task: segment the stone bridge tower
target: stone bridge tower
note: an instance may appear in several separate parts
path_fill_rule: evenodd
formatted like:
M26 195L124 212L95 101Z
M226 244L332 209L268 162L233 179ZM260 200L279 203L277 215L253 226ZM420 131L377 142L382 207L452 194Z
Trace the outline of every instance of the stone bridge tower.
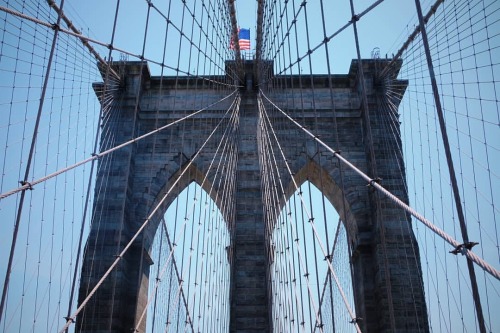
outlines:
M318 186L320 177L324 185L320 188L339 213L346 226L350 242L356 312L362 332L389 332L391 319L395 324L397 332L428 332L427 315L417 246L407 215L382 197L377 204L375 195L361 178L344 168L342 181L338 162L330 155L324 153L319 161L313 157L323 150L299 133L299 129L288 129L279 135L291 138L284 142L295 179L300 184L307 180ZM382 107L387 81L392 82L396 94L402 95L408 82L396 80L400 64L383 80L378 73L389 61L381 59L363 60L372 138L367 137L357 61L353 61L348 74L332 76L332 90L327 75L316 75L307 79L291 76L276 77L286 89L278 90L268 89L267 95L296 119L300 119L331 147L341 150L343 156L372 177L379 177L386 188L407 202L402 154L399 137L385 128L384 121L397 115ZM228 101L212 106L200 120L194 118L179 128L177 134L185 133L182 140L177 140L170 134L157 133L155 141L147 138L113 153L113 157L100 163L111 163L112 174L105 178L98 173L94 210L106 222L92 225L84 257L79 298L80 302L115 258L117 251L127 243L149 212L202 143L204 126L215 124L229 105ZM245 88L240 91L241 97L236 174L236 214L227 221L232 230L231 332L271 332L268 280L268 268L262 198L257 131L259 118L252 62L246 62ZM194 91L193 78L166 78L152 77L145 63L137 62L116 63L116 69L122 73L123 81L116 94L115 115L107 121L102 133L112 133L117 144L159 127L222 98L227 94L202 84ZM192 165L190 172L185 173L177 187L143 235L123 257L113 279L108 279L89 304L84 316L77 318L77 329L81 332L129 332L146 303L149 276L150 248L161 215L180 192L192 181L200 182L207 173L210 160L206 154ZM370 146L374 147L377 175L370 175ZM291 177L283 173L282 179L288 184L286 196L290 197L294 191ZM215 147L207 146L204 151L215 152ZM394 306L390 312L389 293ZM156 159L149 159L154 148ZM213 198L217 201L217 193L212 193Z

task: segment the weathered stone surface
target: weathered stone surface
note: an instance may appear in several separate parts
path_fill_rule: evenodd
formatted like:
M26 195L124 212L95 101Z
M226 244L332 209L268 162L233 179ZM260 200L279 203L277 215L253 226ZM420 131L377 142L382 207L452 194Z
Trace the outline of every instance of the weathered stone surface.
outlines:
M288 161L297 183L309 180L319 188L336 208L347 227L352 254L353 281L357 316L364 318L360 323L363 332L390 332L389 285L393 303L396 332L428 332L426 308L420 270L418 249L406 214L382 197L379 207L375 203L375 196L359 176L339 163L331 154L313 142L299 129L276 117L275 127L286 151ZM114 153L100 160L96 189L94 211L100 222L92 225L83 264L79 298L80 302L103 273L172 183L179 171L195 153L210 130L222 118L230 100L212 106L198 118L187 121ZM376 68L382 68L385 60L369 60L363 63L378 174L370 174L366 135L356 60L352 64L348 75L333 75L331 90L328 75L317 75L300 83L298 77L281 77L276 80L284 89L269 89L269 97L333 148L342 151L342 156L372 177L382 177L383 184L405 201L404 170L401 153L395 153L400 140L393 128L387 129L387 118L397 116L383 107L383 87L378 81ZM270 314L269 265L266 244L257 138L258 114L255 91L248 89L242 93L236 177L236 215L227 217L229 226L233 226L231 300L230 332L272 332ZM147 228L89 304L75 327L81 332L129 332L146 303L150 262L148 253L161 215L178 194L193 180L201 184L208 172L204 188L213 190L210 194L219 206L218 185L207 168L216 148L213 144L206 147L205 152L188 170ZM115 145L157 128L224 97L227 91L213 89L203 80L188 78L165 78L151 77L146 65L136 62L119 64L126 76L124 88L115 99L120 102L103 131L113 135ZM290 197L295 189L289 176L284 172L285 196ZM397 81L399 87L404 91L405 81ZM247 69L252 70L251 63L246 63ZM213 77L221 81L225 77ZM385 240L383 247L382 230Z

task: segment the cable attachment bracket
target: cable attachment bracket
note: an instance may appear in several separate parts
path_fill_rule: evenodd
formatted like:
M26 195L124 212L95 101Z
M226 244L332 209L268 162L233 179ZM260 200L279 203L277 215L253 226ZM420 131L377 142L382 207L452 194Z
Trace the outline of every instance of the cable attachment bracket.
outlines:
M378 177L374 177L376 178L371 179L367 185L367 187L373 187L374 185L374 183L380 184L380 183L382 180L382 178Z
M480 244L477 242L467 242L457 246L454 250L448 252L456 255L460 253L463 255L467 254L466 253L466 250L471 250L474 246Z
M22 185L21 186L25 187L23 186L27 186L26 189L30 190L34 190L34 188L32 184L30 182L26 181L20 181L18 182Z

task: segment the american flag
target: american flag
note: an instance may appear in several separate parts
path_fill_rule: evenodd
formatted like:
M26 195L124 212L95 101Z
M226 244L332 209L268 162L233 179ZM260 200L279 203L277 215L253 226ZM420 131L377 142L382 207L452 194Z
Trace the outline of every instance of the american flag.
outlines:
M250 42L250 29L239 29L238 33L239 43L240 50L250 50L251 47ZM234 45L232 39L231 42L231 46L230 44L231 49L234 49Z

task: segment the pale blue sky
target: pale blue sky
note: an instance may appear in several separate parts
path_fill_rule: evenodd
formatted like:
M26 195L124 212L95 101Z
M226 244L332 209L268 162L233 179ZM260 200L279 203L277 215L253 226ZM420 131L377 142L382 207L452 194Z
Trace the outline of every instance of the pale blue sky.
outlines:
M460 72L458 62L463 67L471 66L469 38L464 45L446 45L446 38L431 41L439 52L453 50L452 61L444 56L435 61L442 73L440 89L447 97L443 102L447 116L452 147L464 197L467 202L466 212L474 241L483 236L484 247L477 251L498 268L498 232L494 222L499 220L498 202L500 187L498 111L500 69L495 59L499 59L498 37L492 36L492 66L481 68L481 85L473 72ZM81 198L89 172L88 166L39 186L31 194L24 216L15 264L14 284L19 288L11 295L12 306L10 312L20 308L21 285L26 284L27 295L33 295L36 281L40 281L40 293L50 291L47 271L58 272L62 288L69 288L69 275L60 268L70 266L68 257L57 266L51 260L59 255L51 246L57 247L65 242L75 242L81 215ZM416 60L404 59L411 65L400 74L411 81L400 110L412 206L460 240L453 206L450 202L449 183L436 124L436 118L422 55ZM42 63L46 60L53 30L39 29L36 42L45 45L34 52L28 47L30 33L23 32L24 41L20 43L21 56L16 48L16 26L4 25L2 39L0 103L2 112L0 141L5 151L2 183L4 192L17 186L22 174L44 73ZM78 73L83 88L77 87L70 78L73 74L64 66L67 54L60 51L54 85L50 88L38 143L37 160L32 172L33 179L90 156L96 118L99 110L91 84L101 79L92 61L82 64L86 69ZM463 267L463 258L448 255L448 246L438 242L420 225L416 224L418 240L424 246L426 291L432 304L428 305L435 323L448 315L436 302L438 293L446 294L439 302L449 301L453 320L445 324L433 326L436 332L446 332L446 325L461 327L461 322L457 318L464 315L469 331L473 331L474 313L469 301L464 268L457 272L463 285L445 284L442 270L450 268L453 277L456 267ZM381 57L395 53L413 30L416 20L413 0L386 0L358 22L362 57L369 58L374 47L380 48ZM84 34L104 43L110 42L116 0L65 0L65 13ZM122 0L114 46L137 55L141 54L147 7L146 0ZM352 59L356 57L352 28L348 28L329 44L332 73L346 73ZM161 62L165 21L153 14L144 54L146 58ZM324 1L327 18L327 35L331 34L351 19L348 0ZM0 253L7 253L10 244L12 223L17 205L16 196L0 201L0 220L4 221L0 237ZM236 0L238 26L251 29L253 46L255 46L256 1ZM50 323L42 326L57 327L62 317L59 312L43 308L44 300L26 301L23 309L27 313L38 306L38 312L26 315L30 320L43 318L47 313ZM307 2L311 47L316 46L323 38L317 0ZM479 274L482 296L489 296L490 309L497 309L500 302L498 283ZM165 63L175 67L178 59L178 40L172 32ZM321 48L312 55L314 73L326 73L325 49ZM301 56L307 51L303 22L304 18L302 13L298 18ZM171 0L176 5L169 16L176 25L180 25L181 0ZM374 0L356 0L355 5L357 14L372 4ZM183 51L179 66L182 71L193 71ZM30 51L39 57L31 62L14 62L15 57L30 58ZM3 254L0 258L0 272L3 278L7 257ZM20 322L19 311L7 322L14 327ZM168 1L153 1L165 13ZM63 191L78 194L62 198L55 194ZM108 49L96 46L102 57L108 56ZM422 1L424 13L434 1ZM149 65L154 75L160 74L159 66ZM22 270L25 263L30 270L23 281ZM299 67L305 73L310 70L305 60ZM500 320L491 313L493 324L500 328ZM463 315L459 297L466 294ZM59 219L67 221L63 226L53 223ZM47 10L46 0L40 0L41 7ZM493 188L488 188L489 176L493 179ZM446 74L452 69L462 75ZM476 59L484 61L484 52ZM477 33L475 38L483 38L482 33ZM119 51L112 56L119 59ZM129 55L128 60L139 60ZM475 165L475 176L471 171Z

